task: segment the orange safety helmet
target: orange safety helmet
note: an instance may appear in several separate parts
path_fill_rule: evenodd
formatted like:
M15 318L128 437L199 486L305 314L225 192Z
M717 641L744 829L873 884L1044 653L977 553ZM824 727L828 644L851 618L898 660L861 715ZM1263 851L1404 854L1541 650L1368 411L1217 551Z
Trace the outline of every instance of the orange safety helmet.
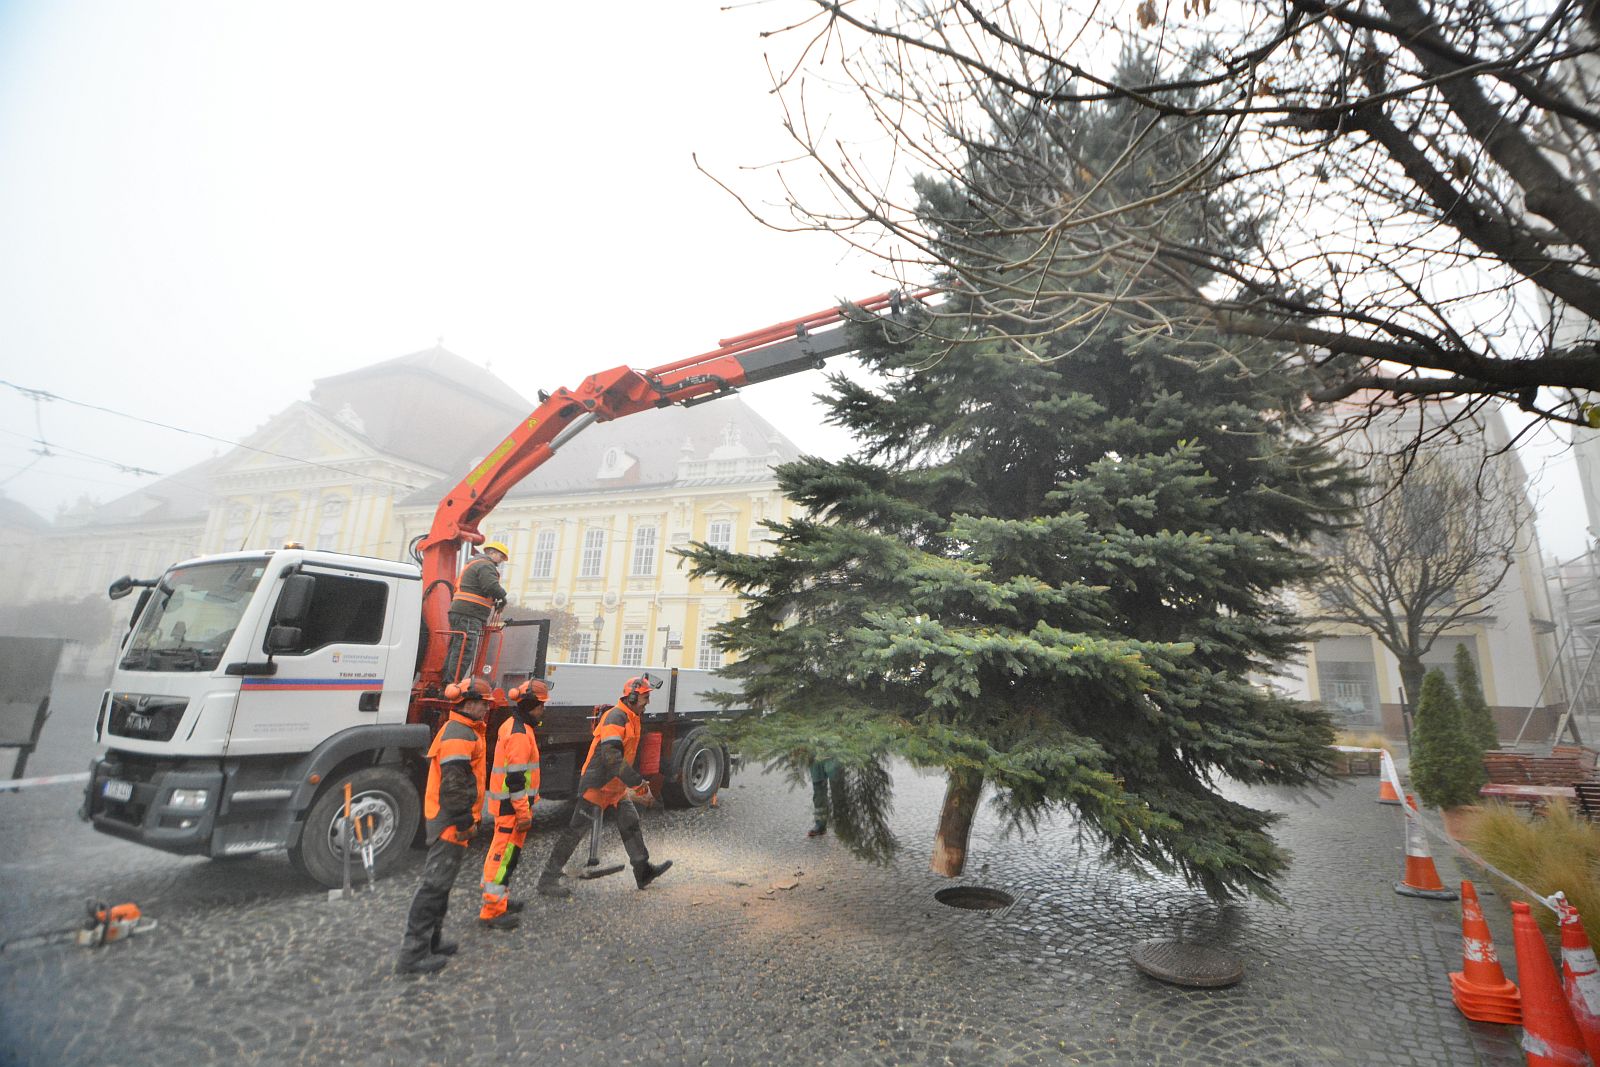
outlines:
M645 674L628 679L624 685L622 695L624 699L638 695L642 693L647 694L660 687L661 680L649 674Z
M469 680L447 685L444 690L444 699L453 703L460 703L468 699L479 699L487 702L490 698L492 691L487 682L477 677Z
M530 679L509 691L508 697L511 701L520 703L523 699L530 699L541 704L547 702L549 695L548 685L540 679Z

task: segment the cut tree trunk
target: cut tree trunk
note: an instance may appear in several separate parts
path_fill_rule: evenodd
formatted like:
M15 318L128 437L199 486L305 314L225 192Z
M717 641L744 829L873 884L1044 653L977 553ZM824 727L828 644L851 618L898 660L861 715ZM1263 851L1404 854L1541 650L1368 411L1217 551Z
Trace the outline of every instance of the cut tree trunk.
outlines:
M957 877L963 872L967 856L968 840L982 790L983 780L981 774L969 771L949 771L947 777L947 789L936 831L930 866L935 873L945 877Z

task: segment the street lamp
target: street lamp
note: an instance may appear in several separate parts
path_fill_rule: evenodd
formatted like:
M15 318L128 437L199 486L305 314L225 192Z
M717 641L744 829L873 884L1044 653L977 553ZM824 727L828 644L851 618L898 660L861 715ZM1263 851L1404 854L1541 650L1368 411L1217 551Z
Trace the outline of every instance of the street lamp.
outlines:
M593 662L598 663L600 652L600 637L605 625L605 619L603 614L603 610L597 610L597 613L592 622L592 626L594 633L594 657Z

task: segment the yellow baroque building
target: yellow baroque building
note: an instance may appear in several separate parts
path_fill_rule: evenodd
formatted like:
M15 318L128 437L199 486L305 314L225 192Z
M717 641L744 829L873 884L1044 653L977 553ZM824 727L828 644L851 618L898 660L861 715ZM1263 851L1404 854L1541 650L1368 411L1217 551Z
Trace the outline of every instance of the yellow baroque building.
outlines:
M308 398L277 412L230 450L106 503L82 502L47 524L8 524L7 539L27 541L12 554L35 562L6 581L17 604L104 597L109 582L124 574L150 578L172 563L194 555L278 546L285 542L389 559L407 559L411 541L430 527L437 500L536 406L486 370L439 347L314 381ZM762 520L788 518L792 507L778 491L771 467L799 455L792 444L736 397L688 409L660 409L587 429L518 487L491 516L485 531L513 549L503 576L513 607L524 616L547 612L569 621L551 658L658 666L715 666L723 661L706 630L738 610L736 599L720 588L689 579L671 550L697 540L758 552L765 536ZM93 675L109 669L131 601L120 604L100 633L78 636L66 659L67 669Z
M772 468L799 456L792 444L737 397L690 408L665 408L587 429L501 501L484 532L506 543L512 553L501 575L511 601L530 613L572 617L552 658L623 665L713 668L724 662L709 630L739 610L737 598L719 586L690 578L675 551L697 541L744 552L762 552L769 532L762 523L789 519L794 506L778 491ZM437 499L450 485L442 482L412 496L397 509L407 541L428 531Z

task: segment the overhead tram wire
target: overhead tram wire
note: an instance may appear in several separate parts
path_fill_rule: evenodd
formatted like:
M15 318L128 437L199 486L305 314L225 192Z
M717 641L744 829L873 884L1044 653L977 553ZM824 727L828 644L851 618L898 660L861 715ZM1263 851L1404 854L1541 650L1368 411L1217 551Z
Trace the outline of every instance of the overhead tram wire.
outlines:
M42 390L25 387L1 378L0 386L5 386L36 402L42 400L62 402L74 406L115 416L159 428L199 438L302 465L316 467L365 481L385 484L413 492L421 486L376 475L364 474L323 462L306 459L248 445L241 442L169 424L110 408L72 399Z

